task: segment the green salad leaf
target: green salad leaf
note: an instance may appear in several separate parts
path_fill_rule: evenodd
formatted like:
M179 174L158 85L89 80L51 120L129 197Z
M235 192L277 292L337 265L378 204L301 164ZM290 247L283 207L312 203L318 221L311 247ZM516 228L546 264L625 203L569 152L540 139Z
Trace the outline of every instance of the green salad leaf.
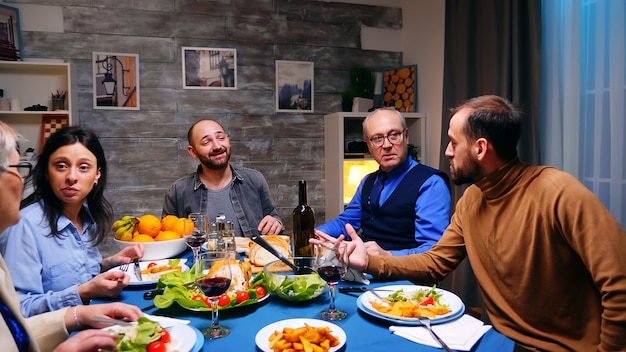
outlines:
M279 293L281 295L295 301L302 301L310 299L317 294L327 286L327 283L315 272L309 275L298 275L290 277L279 275L273 275L271 279L266 275L264 271L260 271L255 277L253 282L262 282L273 292Z
M173 272L162 275L156 285L156 289L164 289L163 294L156 296L153 301L154 305L159 308L167 308L176 302L182 307L195 310L210 311L210 308L201 300L194 300L193 297L201 293L196 287L185 287L184 284L194 281L193 268L185 272ZM251 288L247 290L250 299L238 304L236 301L236 295L230 295L230 304L223 306L219 306L218 309L222 310L249 305L258 302L259 300L256 290L254 288L261 283L251 284Z
M117 331L119 335L116 341L118 346L115 352L145 352L147 347L151 342L159 340L162 335L158 332L162 330L160 324L144 317L140 317L137 321L138 325L136 326L122 327ZM134 333L136 330L136 336Z

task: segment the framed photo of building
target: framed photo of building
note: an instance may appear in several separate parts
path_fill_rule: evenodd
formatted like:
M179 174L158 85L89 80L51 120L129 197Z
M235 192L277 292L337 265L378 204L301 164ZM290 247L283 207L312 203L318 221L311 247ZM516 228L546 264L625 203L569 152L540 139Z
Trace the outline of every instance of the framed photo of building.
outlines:
M181 47L182 57L183 89L206 89L237 90L237 49L225 48Z
M383 100L383 106L388 107L394 107L401 112L417 112L417 65L404 66L386 69L383 72L382 88Z
M22 42L19 17L19 9L1 4L0 5L0 60L9 61L21 61L23 57L21 48Z
M94 52L92 53L93 73L93 109L130 110L140 110L139 69L139 54L95 52Z
M290 61L278 60L275 62L276 80L276 112L289 112L314 113L314 63L306 61Z

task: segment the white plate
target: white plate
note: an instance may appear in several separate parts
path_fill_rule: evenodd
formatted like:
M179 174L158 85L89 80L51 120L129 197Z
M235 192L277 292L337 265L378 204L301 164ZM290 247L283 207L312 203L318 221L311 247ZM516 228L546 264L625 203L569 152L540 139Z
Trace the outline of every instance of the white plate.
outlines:
M159 322L163 327L172 327L168 330L172 339L176 343L172 346L179 352L199 352L204 342L204 338L198 330L191 326L184 324L170 321L166 319L162 320L157 316L150 316L149 319ZM103 328L103 330L116 330L121 327L118 325Z
M357 302L357 306L364 312L372 316L395 323L409 325L421 325L418 318L414 318L400 317L380 312L371 305L371 301L382 302L372 292L368 291L358 297ZM433 324L437 324L453 320L461 316L465 310L465 306L461 299L455 294L445 290L437 288L435 291L442 294L441 303L447 304L451 312L430 319ZM377 287L376 289L384 290L394 292L401 289L405 292L414 292L418 290L429 290L432 288L427 286L407 285L393 285L391 286Z
M346 342L346 335L343 329L332 323L323 320L302 318L282 320L268 325L263 328L256 334L255 341L259 349L264 352L273 352L269 347L269 337L276 331L281 331L286 327L295 328L304 327L305 323L313 327L329 327L332 335L336 336L339 340L339 345L329 349L329 352L337 351L343 347Z
M142 274L143 281L138 280L134 273L134 268L132 263L130 263L128 268L126 271L130 278L129 286L139 286L156 284L163 273L149 274ZM142 270L147 269L147 266L151 263L155 263L158 265L168 265L169 259L163 259L165 260L144 261L140 261L140 266ZM190 268L185 264L188 259L180 259L179 265L182 267L181 271L188 271ZM114 267L107 272L118 271L119 267Z

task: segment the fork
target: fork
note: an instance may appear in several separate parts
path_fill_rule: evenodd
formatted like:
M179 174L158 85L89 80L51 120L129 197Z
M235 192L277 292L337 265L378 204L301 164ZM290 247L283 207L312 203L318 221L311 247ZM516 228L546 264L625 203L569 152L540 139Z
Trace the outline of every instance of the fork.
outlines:
M127 263L123 264L122 263L119 267L119 270L126 272L128 270L129 264Z
M432 336L441 346L446 352L453 352L443 341L432 329L431 326L431 321L429 317L423 316L419 316L418 318L421 323L426 327Z

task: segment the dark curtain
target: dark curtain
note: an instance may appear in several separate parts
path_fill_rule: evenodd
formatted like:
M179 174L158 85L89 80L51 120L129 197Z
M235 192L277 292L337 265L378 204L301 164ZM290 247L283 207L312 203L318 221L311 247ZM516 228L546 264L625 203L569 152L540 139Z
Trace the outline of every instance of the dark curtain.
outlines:
M488 94L494 94L507 98L519 108L524 116L524 125L518 149L520 158L527 163L538 163L538 138L541 68L541 0L446 0L445 20L444 85L440 170L449 171L449 162L444 154L448 141L447 133L449 118L449 109L472 97ZM444 280L442 286L458 294L468 307L474 306L479 307L483 305L475 279L466 259L455 271ZM452 187L453 204L459 199L466 187Z

